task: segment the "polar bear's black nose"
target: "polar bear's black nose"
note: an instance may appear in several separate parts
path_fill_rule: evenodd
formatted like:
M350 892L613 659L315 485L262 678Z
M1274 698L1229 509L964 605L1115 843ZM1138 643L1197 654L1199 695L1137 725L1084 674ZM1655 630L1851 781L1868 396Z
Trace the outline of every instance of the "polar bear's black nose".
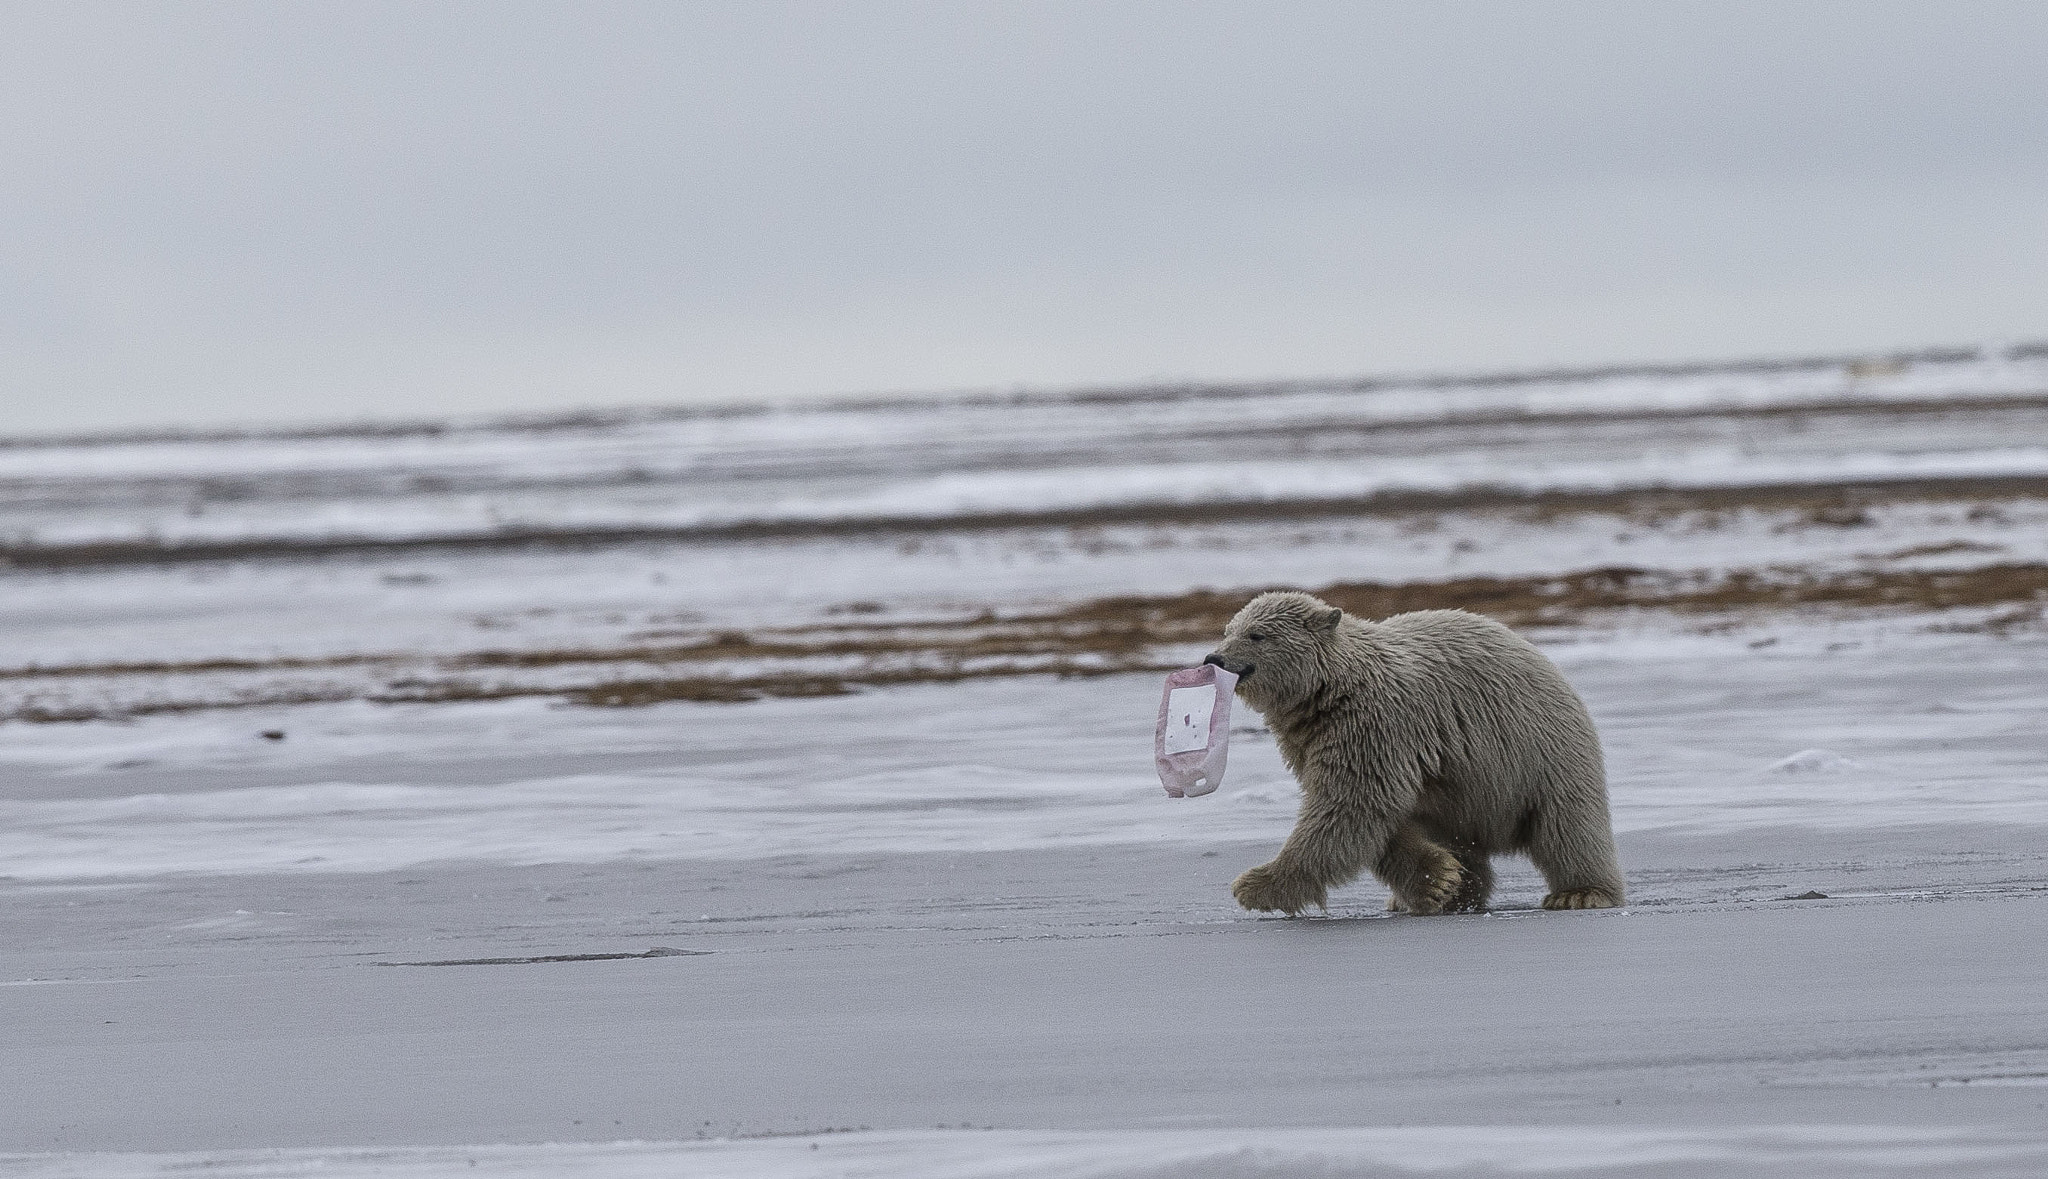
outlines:
M1233 668L1221 654L1212 652L1204 658L1203 663L1207 665L1213 665L1230 672L1241 679L1250 675L1253 669L1253 665L1244 665L1240 668Z

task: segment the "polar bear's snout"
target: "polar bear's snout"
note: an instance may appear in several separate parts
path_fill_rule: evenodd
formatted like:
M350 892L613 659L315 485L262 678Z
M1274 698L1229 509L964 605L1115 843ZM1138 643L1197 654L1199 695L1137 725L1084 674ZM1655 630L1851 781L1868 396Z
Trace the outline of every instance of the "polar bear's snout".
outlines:
M1234 663L1218 652L1212 652L1203 659L1204 665L1213 665L1233 674L1240 680L1247 678L1255 671L1256 665L1248 663Z

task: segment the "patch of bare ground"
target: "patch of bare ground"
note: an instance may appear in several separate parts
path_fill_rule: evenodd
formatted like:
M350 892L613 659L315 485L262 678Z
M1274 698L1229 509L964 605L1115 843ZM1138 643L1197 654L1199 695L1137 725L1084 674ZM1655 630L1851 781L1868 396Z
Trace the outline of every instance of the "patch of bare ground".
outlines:
M12 668L0 668L0 680L46 677L72 677L150 675L184 675L227 672L270 672L397 664L401 657L389 655L350 655L327 657L281 657L266 659L230 658L177 661L111 661L48 665L32 663Z
M32 699L0 715L0 722L15 721L34 723L73 723L100 720L125 720L157 715L242 708L291 706L301 704L336 703L359 698L361 694L345 690L286 688L248 690L222 697L186 696L152 696L116 704L50 704Z
M587 706L620 707L675 701L718 703L839 695L867 688L1028 675L1089 676L1169 668L1194 644L1210 642L1257 588L1150 596L1109 597L1036 612L908 622L882 619L869 609L834 611L829 622L752 631L708 630L674 642L545 649L481 651L429 659L368 655L315 659L101 663L0 669L0 678L30 689L1 719L49 722L135 716L169 711L354 699L403 704L544 696ZM1822 571L1785 567L1708 574L1610 566L1545 577L1473 577L1404 584L1347 581L1313 591L1356 615L1373 619L1419 609L1456 608L1485 614L1524 630L1595 624L1622 611L1652 611L1693 617L1695 629L1721 629L1777 611L1827 611L1950 614L1933 629L2001 636L2042 625L2048 600L2048 564L2002 564L1955 570L1893 569ZM151 677L154 695L127 703L50 703L34 686L88 676L104 686L129 676ZM177 695L175 677L226 672L281 677L269 687L245 678L231 691ZM357 688L282 682L296 672L349 669L366 674ZM400 663L412 672L392 679L389 668Z

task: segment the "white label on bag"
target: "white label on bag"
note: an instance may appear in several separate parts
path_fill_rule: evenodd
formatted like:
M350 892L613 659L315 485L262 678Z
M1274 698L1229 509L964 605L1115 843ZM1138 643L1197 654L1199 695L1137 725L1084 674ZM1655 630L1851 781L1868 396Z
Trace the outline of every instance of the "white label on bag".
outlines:
M1216 700L1216 687L1213 683L1191 687L1172 689L1168 695L1168 713L1162 748L1164 753L1170 754L1205 749L1210 742L1210 723Z

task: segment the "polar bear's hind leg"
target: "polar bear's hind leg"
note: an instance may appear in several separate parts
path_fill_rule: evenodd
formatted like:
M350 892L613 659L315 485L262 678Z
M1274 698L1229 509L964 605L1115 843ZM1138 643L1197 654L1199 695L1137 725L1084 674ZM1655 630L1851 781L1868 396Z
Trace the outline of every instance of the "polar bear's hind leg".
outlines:
M1431 915L1451 911L1466 887L1465 873L1457 856L1431 840L1413 822L1403 823L1389 842L1373 869L1375 875L1390 887L1394 896L1389 908L1403 908L1416 915Z
M1604 792L1572 791L1535 818L1527 854L1546 880L1550 891L1541 904L1544 909L1559 910L1614 908L1624 902L1624 888L1606 811Z

